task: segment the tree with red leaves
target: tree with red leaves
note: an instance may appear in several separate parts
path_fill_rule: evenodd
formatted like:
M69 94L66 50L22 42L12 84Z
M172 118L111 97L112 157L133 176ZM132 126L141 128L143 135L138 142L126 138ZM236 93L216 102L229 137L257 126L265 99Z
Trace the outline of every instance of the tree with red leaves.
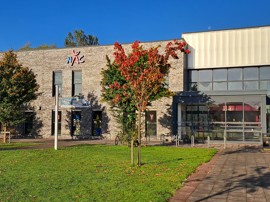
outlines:
M143 48L140 44L140 42L136 41L132 44L132 51L127 55L122 45L116 42L114 45L115 52L114 53L115 58L114 63L118 68L121 75L127 82L122 85L116 81L108 87L115 90L124 89L129 89L133 92L132 97L133 101L135 104L137 112L137 130L138 132L137 137L139 142L138 149L138 165L141 166L141 153L140 149L141 137L141 114L146 108L149 103L150 102L161 97L155 97L161 89L164 89L164 85L166 78L169 74L169 70L171 66L168 62L169 58L171 57L178 60L178 53L183 51L186 55L191 52L186 48L186 41L179 41L175 40L174 42L169 42L166 47L165 54L160 54L158 50L160 46L151 48L147 50ZM127 93L126 95L115 94L113 102L117 103L123 99L124 100L131 95Z

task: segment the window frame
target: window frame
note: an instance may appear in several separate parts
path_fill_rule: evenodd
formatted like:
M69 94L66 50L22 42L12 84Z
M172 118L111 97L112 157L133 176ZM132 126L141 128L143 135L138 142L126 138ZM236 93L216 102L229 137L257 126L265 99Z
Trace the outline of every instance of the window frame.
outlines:
M62 97L62 79L63 81L62 76L62 71L53 71L52 78L53 76L52 81L52 96L55 97L56 93L56 85L58 85L59 89L59 96ZM61 74L61 82L56 84L56 74L59 73Z
M73 71L72 72L72 91L71 95L74 96L78 96L80 94L82 93L82 70L75 70ZM80 82L76 82L75 79L75 73L80 73ZM77 95L75 91L76 91L76 85L80 85L81 87L81 89L79 93L78 94L78 95Z

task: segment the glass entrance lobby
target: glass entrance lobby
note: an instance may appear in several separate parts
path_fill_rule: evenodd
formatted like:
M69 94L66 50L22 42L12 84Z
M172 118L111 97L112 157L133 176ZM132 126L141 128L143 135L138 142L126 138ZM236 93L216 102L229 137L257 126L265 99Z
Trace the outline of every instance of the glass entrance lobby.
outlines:
M195 136L195 140L200 141L204 141L209 136L211 140L223 140L225 134L228 141L249 141L260 142L262 138L262 134L266 132L267 125L266 120L267 115L266 112L266 95L261 95L213 95L209 101L205 103L201 102L200 103L190 102L178 103L178 127L177 132L181 139L190 139L191 134Z

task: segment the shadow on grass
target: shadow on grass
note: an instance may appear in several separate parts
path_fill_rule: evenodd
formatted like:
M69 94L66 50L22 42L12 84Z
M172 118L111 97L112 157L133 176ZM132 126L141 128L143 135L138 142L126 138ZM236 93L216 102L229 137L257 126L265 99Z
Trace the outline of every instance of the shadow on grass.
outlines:
M19 150L34 149L40 146L42 144L38 143L20 144L16 145L18 144L7 144L9 143L1 145L0 146L0 151L13 150Z

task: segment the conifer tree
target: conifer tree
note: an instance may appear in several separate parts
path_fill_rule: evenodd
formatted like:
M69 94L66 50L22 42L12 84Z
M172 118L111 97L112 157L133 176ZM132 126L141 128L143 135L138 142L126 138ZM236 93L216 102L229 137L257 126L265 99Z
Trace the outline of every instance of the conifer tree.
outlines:
M39 86L36 80L36 75L28 67L24 67L17 61L17 55L13 51L9 51L4 54L2 60L0 60L0 113L0 122L4 129L4 143L6 140L6 130L8 125L13 126L24 122L24 107L30 102L38 97L39 93L38 92Z

